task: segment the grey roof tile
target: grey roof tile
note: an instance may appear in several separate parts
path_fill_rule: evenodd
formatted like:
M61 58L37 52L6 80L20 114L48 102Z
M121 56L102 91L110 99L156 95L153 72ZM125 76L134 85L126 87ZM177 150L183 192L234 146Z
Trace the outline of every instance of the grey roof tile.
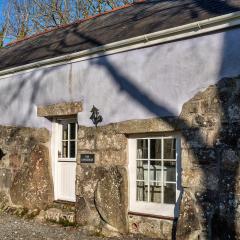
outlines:
M23 65L34 62L84 50L98 46L130 38L182 25L213 17L235 12L240 10L240 0L158 0L135 3L131 6L115 11L84 21L79 22L30 38L16 43L6 48L0 50L0 70Z

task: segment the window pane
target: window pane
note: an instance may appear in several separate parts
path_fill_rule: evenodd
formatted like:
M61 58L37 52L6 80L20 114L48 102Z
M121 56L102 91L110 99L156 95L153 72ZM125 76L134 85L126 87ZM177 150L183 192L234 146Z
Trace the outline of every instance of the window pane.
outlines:
M176 162L174 161L165 161L164 164L164 169L166 169L166 181L175 182L176 182Z
M148 186L144 184L146 183L142 182L137 182L137 201L147 201L148 199L147 194L148 196L147 192L148 194Z
M70 141L70 158L75 158L76 152L75 153L76 150L75 145L76 147L76 142L74 141Z
M67 158L68 156L68 142L67 141L63 141L62 144L62 156L63 158Z
M161 156L161 139L151 139L150 142L150 158L153 159L159 159L163 158Z
M167 183L169 184L165 184L164 189L164 203L169 204L175 204L176 202L176 184Z
M162 180L161 170L162 171L161 161L150 161L150 181L157 181L161 182Z
M161 187L161 183L155 182L150 182L150 202L162 203L161 202L161 193L162 195Z
M70 125L70 139L73 140L77 137L75 136L76 134L76 125L77 124L73 123L68 124Z
M142 161L138 160L137 163L137 180L144 180L146 185L147 185L148 177L148 161Z
M176 159L176 139L164 139L164 159Z
M63 140L67 140L68 138L68 128L67 124L63 124L62 127L63 125L62 139Z
M146 139L138 139L137 142L137 158L140 159L147 159L148 157L148 140Z

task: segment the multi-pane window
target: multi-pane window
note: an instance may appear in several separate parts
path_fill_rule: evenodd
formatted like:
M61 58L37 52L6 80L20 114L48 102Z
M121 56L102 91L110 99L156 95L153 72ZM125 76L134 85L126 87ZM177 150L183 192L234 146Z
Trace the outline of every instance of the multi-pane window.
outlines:
M60 158L75 158L76 156L76 144L77 128L77 124L74 122L62 122L61 125L62 125L61 144Z
M170 137L162 137L160 138L148 138L136 139L136 181L136 201L150 202L154 203L169 204L176 204L176 162L177 158L176 149L176 138Z

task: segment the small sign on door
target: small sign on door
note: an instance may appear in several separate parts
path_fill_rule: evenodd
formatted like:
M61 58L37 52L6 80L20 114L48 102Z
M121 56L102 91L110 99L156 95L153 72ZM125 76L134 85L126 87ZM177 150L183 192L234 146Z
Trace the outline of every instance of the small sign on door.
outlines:
M93 154L81 154L80 157L80 163L94 163L95 161L95 155Z

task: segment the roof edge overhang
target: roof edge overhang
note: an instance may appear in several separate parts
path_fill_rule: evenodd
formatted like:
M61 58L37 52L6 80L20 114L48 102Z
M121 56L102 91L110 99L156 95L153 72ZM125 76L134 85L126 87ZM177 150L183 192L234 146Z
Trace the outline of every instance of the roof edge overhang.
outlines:
M71 63L83 61L89 59L103 56L118 53L146 47L169 42L192 37L228 28L233 27L240 25L240 11L228 14L184 25L180 26L135 37L120 41L115 42L108 44L81 51L74 53L68 54L61 56L38 61L28 64L24 65L3 70L0 71L0 79L14 75L21 72L27 72L32 71L36 69L43 68L47 68Z

